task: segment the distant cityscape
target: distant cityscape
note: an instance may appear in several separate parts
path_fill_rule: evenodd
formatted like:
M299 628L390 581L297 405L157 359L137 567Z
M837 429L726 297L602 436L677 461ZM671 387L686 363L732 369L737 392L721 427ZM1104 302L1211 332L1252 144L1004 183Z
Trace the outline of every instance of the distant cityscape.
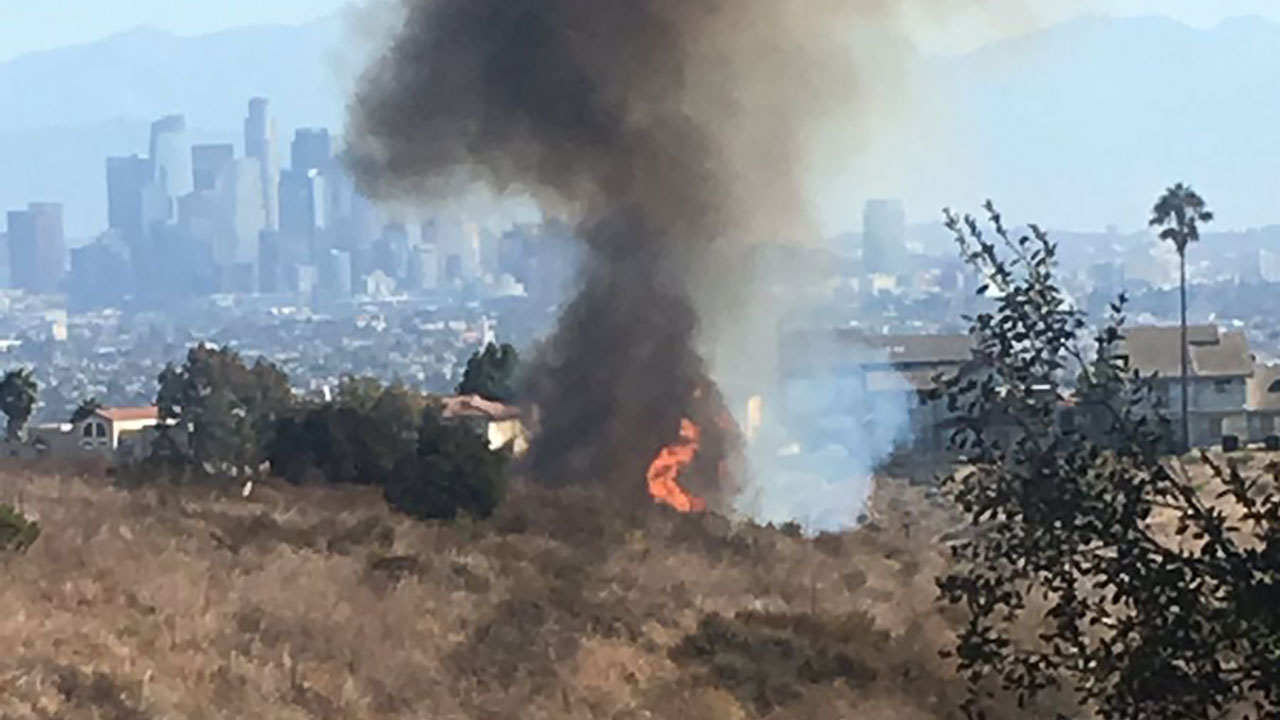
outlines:
M8 213L6 286L34 294L64 293L71 312L107 308L154 309L185 299L220 294L276 296L309 307L322 307L360 297L430 296L442 292L466 292L477 298L543 294L548 288L529 285L554 275L534 268L562 262L555 242L538 242L540 233L556 231L548 227L518 227L498 236L472 222L431 220L419 225L390 220L360 193L336 156L333 138L326 128L299 128L287 147L288 166L283 168L268 99L250 99L244 123L243 155L238 157L234 144L190 145L184 115L167 116L152 122L148 154L106 158L107 230L91 243L66 252L62 228L62 208L56 203L36 203Z
M61 204L44 200L7 212L0 259L0 362L33 367L43 388L39 420L57 420L87 397L122 406L150 403L159 371L197 341L224 344L277 361L303 392L328 393L347 372L399 379L430 391L449 391L471 351L496 338L525 347L549 330L573 285L578 259L572 228L557 222L518 224L496 231L473 218L436 216L419 219L388 213L358 191L327 128L300 128L286 145L277 138L269 100L255 97L246 104L241 153L233 143L190 144L186 117L172 114L153 121L147 152L103 159L107 212L104 231L84 245L68 248ZM965 314L979 307L972 278L940 225L908 225L902 200L884 198L865 201L862 233L844 235L811 250L760 248L778 254L768 264L801 263L808 322L835 328L856 326L875 334L931 334L963 331ZM1257 286L1280 283L1280 226L1243 233L1209 234L1191 253L1191 319L1245 332L1260 361L1280 356L1280 325ZM1172 252L1148 234L1108 232L1057 234L1067 288L1079 304L1097 316L1121 290L1131 295L1133 321L1156 325L1176 320L1176 266ZM814 267L825 281L814 286Z

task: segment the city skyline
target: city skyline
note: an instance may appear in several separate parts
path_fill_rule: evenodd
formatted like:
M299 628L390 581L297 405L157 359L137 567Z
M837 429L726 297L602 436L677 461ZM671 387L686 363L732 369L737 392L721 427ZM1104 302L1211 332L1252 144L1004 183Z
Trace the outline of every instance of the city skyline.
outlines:
M1280 156L1280 141L1269 129L1280 124L1280 102L1254 92L1280 69L1280 25L1255 18L1198 31L1168 20L1081 20L957 57L885 55L891 66L875 72L857 110L831 125L805 171L820 233L830 237L861 227L860 202L848 198L903 197L909 222L937 222L941 208L994 198L1009 211L1056 229L1142 228L1152 195L1168 182L1187 181L1216 202L1220 227L1240 229L1276 224L1280 179L1272 170ZM72 51L61 51L0 65L0 94L26 98L0 120L0 205L16 208L34 199L63 202L69 242L90 238L105 215L94 156L147 153L151 121L168 114L185 113L192 143L241 145L244 97L271 96L278 134L286 142L297 128L323 124L340 143L351 84L373 42L347 44L350 29L341 15L312 24L235 31L188 40L152 33L134 33ZM1142 58L1167 55L1168 74L1195 79L1200 103L1178 103L1150 79ZM509 207L475 202L481 216ZM991 111L1005 103L1020 108L1015 114ZM1198 147L1195 153L1165 151L1173 147Z

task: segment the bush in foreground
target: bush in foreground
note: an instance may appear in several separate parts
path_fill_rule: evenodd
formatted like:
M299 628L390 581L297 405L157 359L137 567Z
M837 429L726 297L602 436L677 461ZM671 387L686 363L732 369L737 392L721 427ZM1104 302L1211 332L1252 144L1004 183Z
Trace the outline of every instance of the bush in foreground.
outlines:
M38 538L40 534L40 527L38 523L27 518L13 507L8 505L0 505L0 552L10 552L21 553L26 551Z

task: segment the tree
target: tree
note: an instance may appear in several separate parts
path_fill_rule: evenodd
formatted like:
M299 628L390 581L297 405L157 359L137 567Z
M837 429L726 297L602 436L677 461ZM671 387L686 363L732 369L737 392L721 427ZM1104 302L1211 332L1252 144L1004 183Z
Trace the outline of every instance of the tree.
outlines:
M980 372L943 379L941 393L956 418L955 442L968 461L942 484L971 529L953 544L954 566L938 583L944 601L965 610L954 656L972 691L963 710L979 718L995 685L1013 693L1040 718L1050 694L1065 696L1079 706L1078 716L1112 720L1280 716L1280 556L1280 471L1273 466L1264 477L1252 477L1234 461L1219 462L1204 453L1198 476L1164 450L1169 428L1151 379L1130 371L1122 351L1124 297L1096 333L1092 358L1078 346L1086 318L1068 304L1056 278L1056 248L1038 227L1016 238L988 202L991 238L973 217L946 216L967 261L991 280L992 309L970 319ZM1065 381L1079 373L1074 394ZM1084 415L1071 422L1063 420L1068 411Z
M69 423L76 424L81 422L92 416L103 407L100 401L95 397L89 397L82 401L73 412L69 419Z
M1162 228L1159 237L1173 244L1178 254L1180 269L1181 425L1183 451L1190 450L1189 399L1189 384L1188 375L1189 353L1187 321L1186 254L1189 244L1199 241L1199 225L1211 222L1214 218L1205 201L1188 185L1179 182L1166 190L1153 207L1149 225L1154 228Z
M345 378L335 402L300 407L280 420L268 448L268 457L275 472L294 483L322 480L326 482L371 485L384 483L400 459L416 452L417 414L425 402L398 382L386 387L373 378Z
M31 371L25 367L7 372L0 381L0 412L4 413L7 419L6 430L6 438L10 441L17 441L21 439L23 431L33 412L37 403L39 390L38 385Z
M461 515L479 518L486 517L493 512L501 498L504 488L505 456L490 449L486 440L465 426L444 421L438 407L428 407L423 412L419 426L416 453L402 458L384 487L384 494L389 504L407 514L424 519L453 519Z
M336 401L339 406L351 408L363 412L369 412L384 393L384 387L377 378L348 375L341 378L336 395Z
M473 394L494 401L508 403L514 401L516 394L514 389L519 360L518 352L512 345L504 343L500 346L490 343L480 352L474 353L468 361L463 378L457 389L458 394L468 395Z
M181 367L167 366L160 375L156 401L161 418L164 436L156 446L157 458L180 464L199 475L210 476L226 472L237 473L255 468L264 460L279 418L293 402L286 374L270 363L260 358L251 366L246 365L237 352L228 348L214 348L201 344L189 350L185 363Z

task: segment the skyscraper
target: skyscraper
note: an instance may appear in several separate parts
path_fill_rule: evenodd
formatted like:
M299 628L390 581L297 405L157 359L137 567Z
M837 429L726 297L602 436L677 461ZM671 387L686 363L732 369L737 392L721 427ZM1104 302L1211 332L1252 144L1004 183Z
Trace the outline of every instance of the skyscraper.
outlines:
M119 305L130 292L132 277L129 250L119 239L119 233L111 232L85 246L70 251L70 272L68 284L68 302L71 309L78 311Z
M429 222L423 229L423 237L434 242L442 259L444 272L443 280L450 283L475 280L481 272L480 229L475 223L447 220Z
M10 268L10 255L8 237L6 232L0 232L0 288L12 288Z
M418 291L433 292L439 288L440 282L440 262L435 244L425 244L411 249L408 261L408 280L410 288Z
M325 256L320 268L319 289L322 298L327 301L339 301L350 298L352 294L352 276L351 253L331 248Z
M324 179L316 169L307 171L292 169L281 173L279 188L279 229L283 233L314 240L317 230L327 226L325 207L326 193Z
M331 138L328 130L324 128L302 128L297 130L291 147L291 168L294 172L317 170L323 172L328 168L332 157L332 147Z
M218 180L227 167L235 161L235 150L233 144L214 144L192 146L193 187L195 191L216 190Z
M16 288L39 294L51 294L59 291L66 274L67 255L63 232L62 205L53 203L30 203L26 211L12 211L7 214L8 237L12 285Z
M153 223L162 221L167 218L166 201L161 190L154 182L154 165L150 159L135 155L127 157L114 157L106 159L109 229L117 230L127 242L134 243L149 232Z
M215 249L215 261L222 265L256 265L259 253L258 245L261 234L266 227L265 211L263 205L260 166L256 158L245 158L231 162L224 170L218 182L222 208L220 214L227 223L219 248Z
M410 249L410 242L407 228L401 222L386 224L381 235L374 245L373 258L373 266L396 280L401 280L407 277Z
M156 121L151 125L150 156L154 164L156 180L170 198L178 198L190 193L193 188L193 180L191 150L188 140L185 117L181 115L169 115Z
M278 232L268 230L262 233L259 240L258 273L258 289L260 293L271 294L282 292L285 287L284 274L285 267L283 255L282 238Z
M874 199L867 202L864 210L863 227L863 269L865 274L893 274L901 269L905 254L906 232L905 212L902 202L896 199Z
M264 197L267 229L274 230L279 227L278 210L278 200L279 168L276 150L275 124L270 115L270 102L264 98L252 98L249 103L248 115L244 123L245 145L246 157L255 158L259 161Z

